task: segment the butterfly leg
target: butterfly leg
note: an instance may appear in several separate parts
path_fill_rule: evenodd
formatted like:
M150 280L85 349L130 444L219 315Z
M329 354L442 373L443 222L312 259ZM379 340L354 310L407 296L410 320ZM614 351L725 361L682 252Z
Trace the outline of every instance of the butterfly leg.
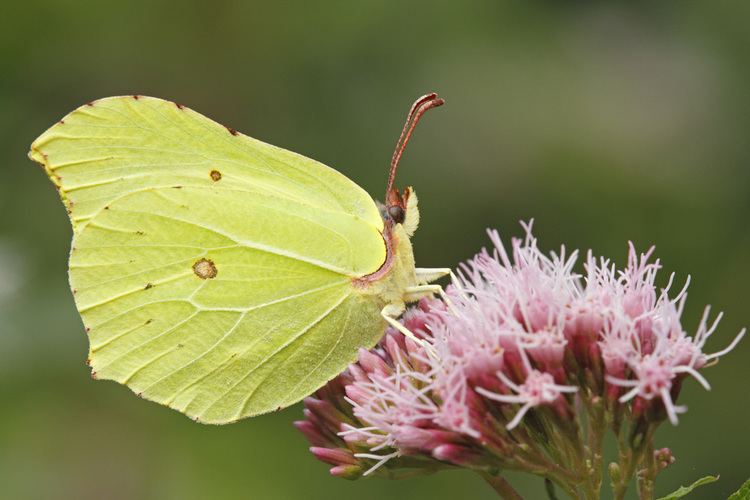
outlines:
M404 298L406 302L415 302L424 297L431 297L436 294L437 294L444 298L444 294L442 286L434 284L425 284L421 285L418 285L405 288Z
M407 301L410 302L416 301L424 297L428 297L433 295L438 294L448 307L454 314L458 314L450 299L445 292L442 286L432 284L434 285L419 285L411 287L407 287L405 290L405 296Z
M452 285L457 291L462 291L461 282L451 268L416 268L417 283L423 285L430 283L445 276L450 276ZM442 299L445 299L444 295Z
M453 275L451 268L416 268L415 270L417 278L417 282L420 284L427 284L437 280L438 279L448 275Z
M387 304L381 311L381 315L389 325L417 344L420 345L432 356L436 355L434 348L428 341L417 337L397 319L404 311L404 304Z

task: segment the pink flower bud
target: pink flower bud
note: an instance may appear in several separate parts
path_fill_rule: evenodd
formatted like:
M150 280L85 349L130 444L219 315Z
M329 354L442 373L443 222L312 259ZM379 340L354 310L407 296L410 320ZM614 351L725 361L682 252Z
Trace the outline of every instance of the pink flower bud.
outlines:
M356 465L338 465L330 469L330 475L337 477L352 480L357 479L362 476L363 470L362 466Z
M446 444L437 447L432 451L432 455L435 459L451 463L459 466L468 467L476 465L482 465L483 461L482 455L473 450L464 446L453 444Z
M303 420L294 422L294 426L303 433L310 443L314 446L329 446L333 444L333 441L323 433L325 432L309 420Z
M670 449L665 447L654 451L654 457L660 470L664 469L675 462L675 458L672 453Z
M338 465L357 465L358 461L349 450L338 448L332 448L318 447L312 446L309 451L318 459L335 466Z
M331 402L318 399L311 397L309 397L304 400L305 407L317 417L328 429L337 429L339 424L345 417L339 410L337 410Z
M358 363L366 372L375 373L385 376L389 375L392 371L391 369L381 357L364 349L360 349Z
M407 449L413 449L429 451L444 444L453 442L462 438L454 432L450 432L438 429L427 429L415 427L403 427L393 432L395 441L400 448Z

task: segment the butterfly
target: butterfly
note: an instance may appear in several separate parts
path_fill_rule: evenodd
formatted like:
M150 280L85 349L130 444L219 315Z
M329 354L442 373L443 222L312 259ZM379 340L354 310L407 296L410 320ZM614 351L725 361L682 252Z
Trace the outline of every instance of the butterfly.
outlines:
M377 203L361 188L339 172L304 156L255 140L174 102L140 95L111 97L93 101L71 112L34 141L28 156L42 165L61 196L74 230L68 266L70 285L89 340L89 363L93 378L118 381L143 398L177 409L200 423L223 424L289 406L315 391L354 361L360 348L372 348L389 324L411 336L396 319L405 310L405 304L442 291L434 282L450 270L416 268L410 239L419 222L417 198L410 186L401 191L393 185L399 161L421 115L444 102L434 92L418 99L411 108L392 158L384 206Z

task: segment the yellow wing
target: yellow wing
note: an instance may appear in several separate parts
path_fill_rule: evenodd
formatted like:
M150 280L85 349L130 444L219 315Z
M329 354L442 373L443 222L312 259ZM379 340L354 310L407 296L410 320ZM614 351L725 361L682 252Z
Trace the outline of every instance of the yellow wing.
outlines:
M77 109L37 139L29 156L43 164L70 213L74 234L69 280L90 339L89 363L96 378L117 380L142 396L177 409L203 422L224 423L292 404L332 378L356 357L357 347L371 347L383 333L383 323L379 315L383 300L376 296L359 294L351 280L376 272L386 259L382 218L369 195L343 175L315 161L244 136L180 105L143 96L105 98Z

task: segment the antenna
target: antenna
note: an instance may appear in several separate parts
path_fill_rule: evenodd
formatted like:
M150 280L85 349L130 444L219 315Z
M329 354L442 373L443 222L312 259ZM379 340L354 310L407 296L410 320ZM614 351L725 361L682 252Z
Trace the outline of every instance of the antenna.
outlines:
M389 199L389 194L392 190L399 162L415 128L424 113L431 108L443 105L445 101L434 92L425 95L416 100L412 106L409 112L405 123L396 145L391 161L387 187L385 200Z

